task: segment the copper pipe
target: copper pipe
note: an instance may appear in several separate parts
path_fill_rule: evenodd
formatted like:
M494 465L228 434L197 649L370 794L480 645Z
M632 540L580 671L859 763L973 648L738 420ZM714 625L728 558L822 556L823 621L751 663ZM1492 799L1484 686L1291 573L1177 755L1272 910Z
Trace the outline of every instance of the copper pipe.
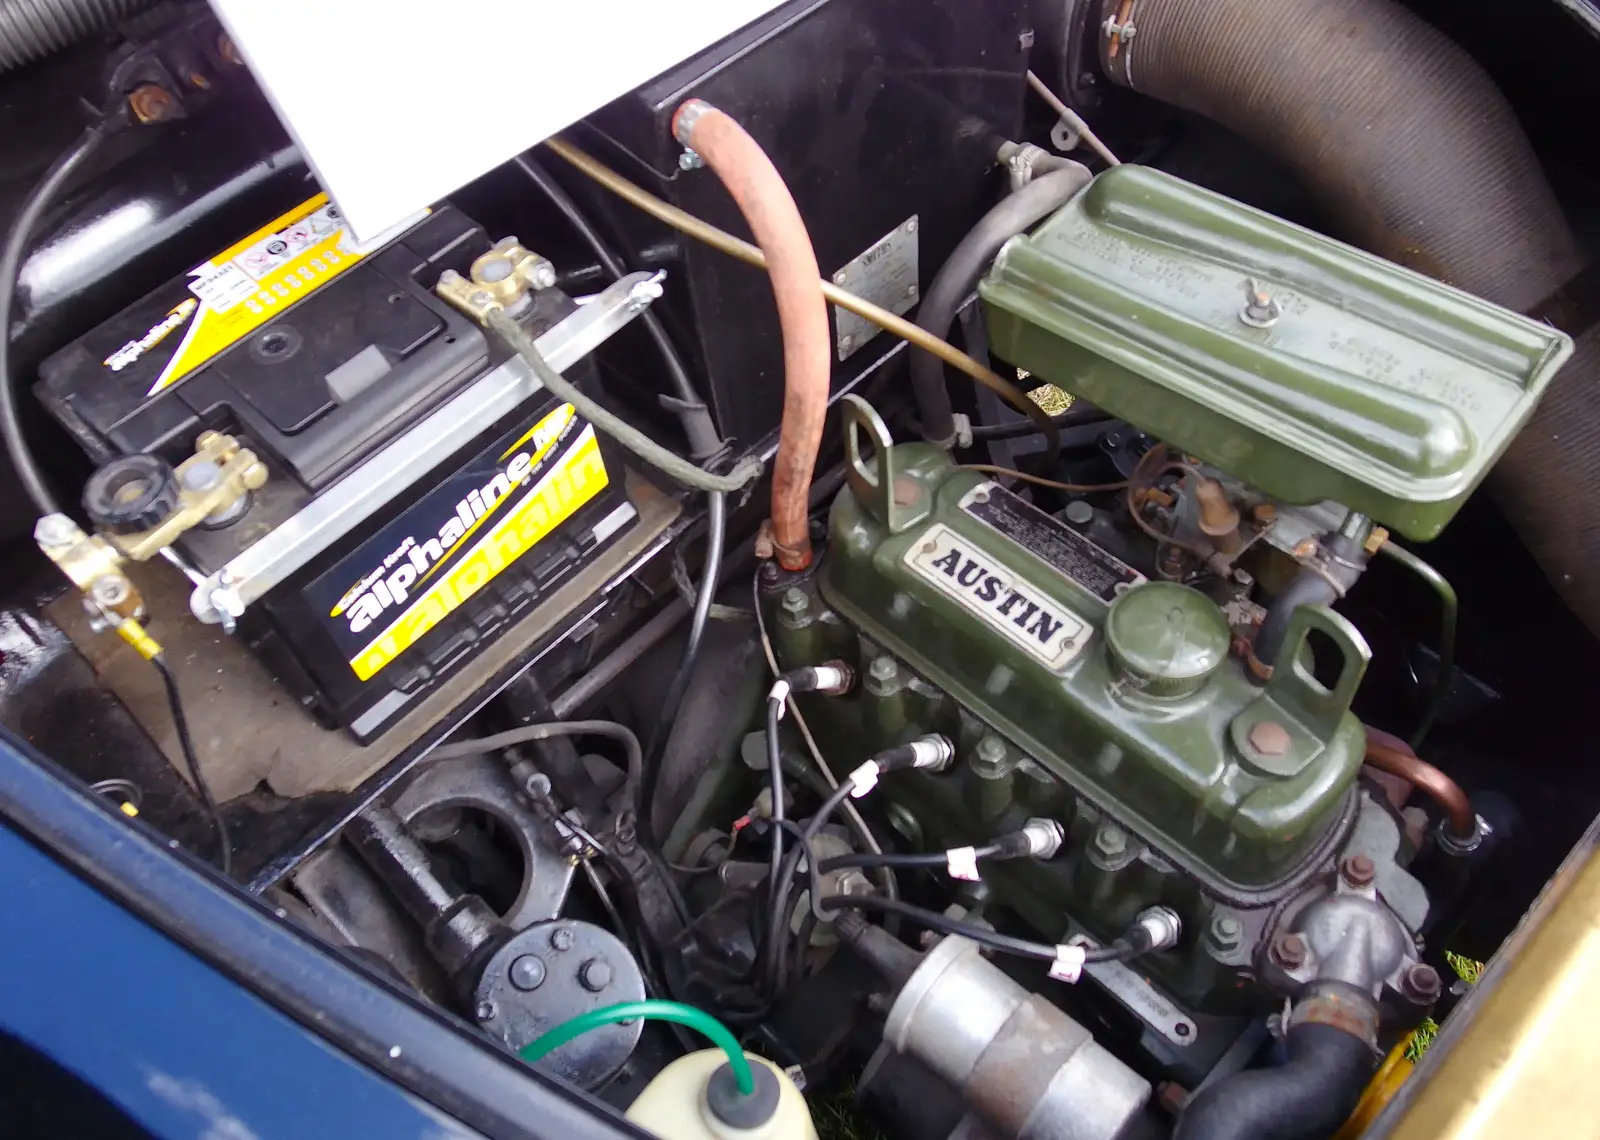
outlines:
M1053 446L1059 430L1048 413L1017 386L967 354L902 317L844 289L824 277L819 283L827 301L934 355L988 389L1021 414L1029 418ZM765 270L768 262L762 250L652 195L572 144L558 137L546 140L544 145L587 176L651 216L745 264Z
M1432 799L1447 813L1451 834L1465 842L1477 835L1477 819L1469 799L1462 789L1440 769L1418 758L1404 742L1386 733L1367 728L1366 762L1374 767L1403 779Z
M783 178L757 142L731 117L702 100L690 99L673 116L673 137L698 154L719 177L741 211L765 257L778 312L784 348L785 391L778 450L774 461L771 500L773 543L781 566L792 571L805 569L811 562L808 496L827 411L831 372L831 341L818 264L805 224Z

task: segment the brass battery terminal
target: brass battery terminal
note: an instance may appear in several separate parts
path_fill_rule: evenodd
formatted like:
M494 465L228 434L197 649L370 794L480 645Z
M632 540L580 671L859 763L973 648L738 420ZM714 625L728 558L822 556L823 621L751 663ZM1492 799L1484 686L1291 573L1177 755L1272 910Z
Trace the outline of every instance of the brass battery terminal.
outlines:
M144 601L138 590L122 571L123 556L104 537L86 534L70 517L63 514L53 514L41 517L35 525L34 537L39 548L73 583L82 593L82 605L95 632L113 629L145 658L152 659L161 652L161 646L145 630L142 623L145 613Z
M514 318L521 316L531 303L530 292L552 287L556 280L555 268L549 260L522 247L515 237L506 237L472 263L468 278L451 269L441 275L435 290L441 297L481 324L486 324L489 312L502 308Z

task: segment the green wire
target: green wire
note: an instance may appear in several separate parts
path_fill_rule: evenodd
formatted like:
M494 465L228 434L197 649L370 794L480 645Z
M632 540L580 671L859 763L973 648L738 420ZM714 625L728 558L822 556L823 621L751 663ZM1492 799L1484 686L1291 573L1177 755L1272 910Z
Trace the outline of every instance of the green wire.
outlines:
M750 1096L754 1091L754 1079L749 1061L735 1036L716 1018L694 1007L670 1000L651 999L617 1004L590 1011L573 1018L548 1031L520 1050L518 1056L526 1062L532 1063L586 1032L619 1022L641 1018L678 1023L697 1031L723 1050L734 1072L739 1093Z
M1438 673L1420 721L1409 742L1413 750L1420 750L1448 692L1453 674L1457 632L1458 598L1454 589L1445 577L1431 565L1410 551L1387 541L1379 548L1381 553L1409 569L1434 590L1441 604L1441 626L1438 650L1440 659Z

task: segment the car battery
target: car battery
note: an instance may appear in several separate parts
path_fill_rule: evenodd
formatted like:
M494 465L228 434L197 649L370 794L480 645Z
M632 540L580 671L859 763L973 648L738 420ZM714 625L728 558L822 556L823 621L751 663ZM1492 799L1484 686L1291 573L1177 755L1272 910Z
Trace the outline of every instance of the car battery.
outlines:
M284 543L320 496L351 493L350 480L388 481L384 504L320 547L240 615L236 631L321 723L371 741L584 565L635 518L617 452L573 407L538 389L424 471L409 463L373 472L374 457L387 458L417 433L405 433L508 358L509 351L432 292L444 271L465 272L491 245L483 229L452 206L441 205L386 240L358 246L325 195L317 195L124 311L43 362L37 395L99 465L155 455L169 470L194 454L202 432L226 432L261 457L269 476L236 515L187 530L172 547L192 579L216 572L258 542ZM535 337L579 310L556 288L534 290L520 320ZM584 358L564 371L590 395L600 389L596 367Z

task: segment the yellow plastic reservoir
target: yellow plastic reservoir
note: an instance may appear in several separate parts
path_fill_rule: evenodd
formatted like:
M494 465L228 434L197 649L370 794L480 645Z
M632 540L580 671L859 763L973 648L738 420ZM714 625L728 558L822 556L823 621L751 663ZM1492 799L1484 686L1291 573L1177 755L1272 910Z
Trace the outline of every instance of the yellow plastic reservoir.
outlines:
M776 1106L763 1122L750 1127L738 1127L721 1119L708 1102L707 1090L713 1074L727 1062L726 1055L719 1049L709 1049L684 1056L666 1067L643 1091L626 1112L628 1119L665 1140L816 1140L817 1134L804 1097L791 1078L767 1060L747 1053L753 1068L763 1069L776 1079ZM771 1086L766 1077L758 1071L758 1085Z

